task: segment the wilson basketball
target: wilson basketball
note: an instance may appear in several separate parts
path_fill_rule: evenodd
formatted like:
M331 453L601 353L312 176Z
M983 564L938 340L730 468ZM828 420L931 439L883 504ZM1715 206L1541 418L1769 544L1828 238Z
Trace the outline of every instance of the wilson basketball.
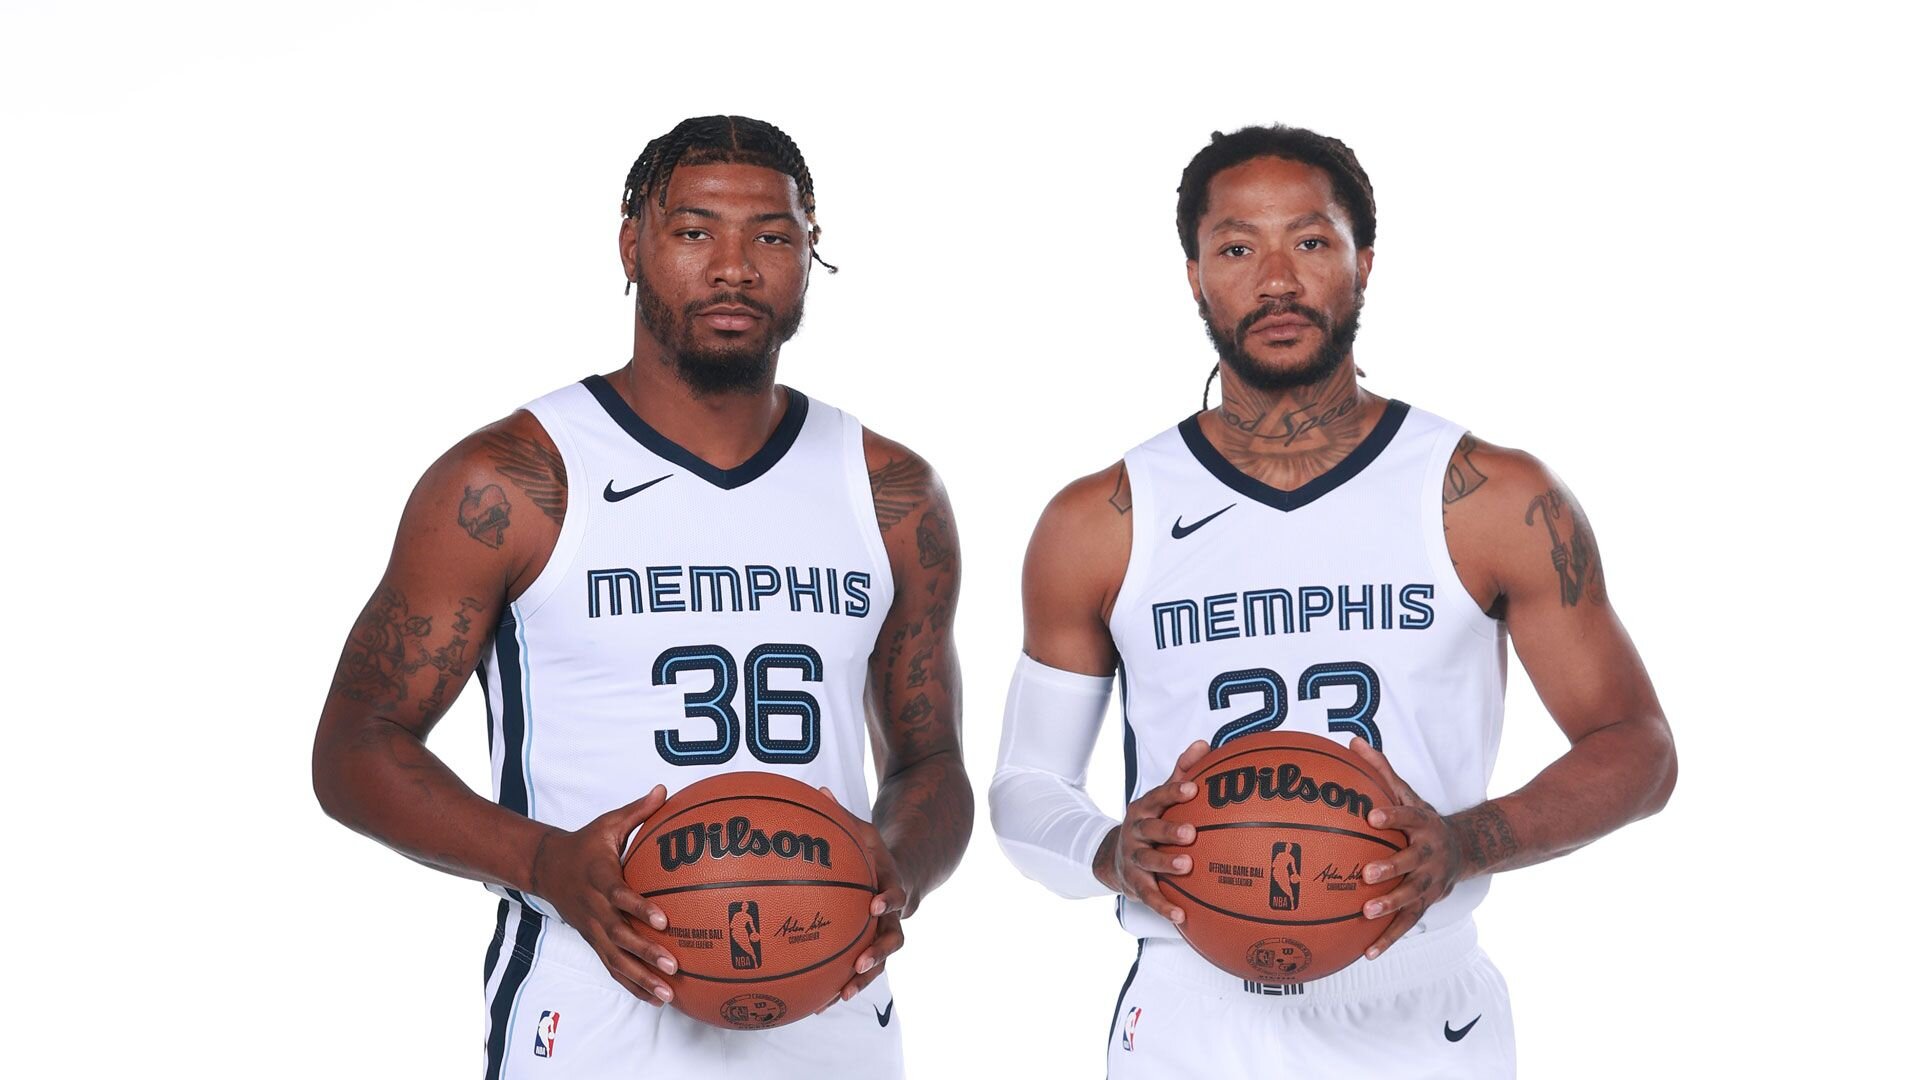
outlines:
M1264 983L1299 983L1333 974L1359 958L1384 930L1389 920L1366 920L1363 904L1396 888L1399 878L1369 885L1361 880L1361 868L1406 846L1403 832L1374 829L1366 820L1372 809L1393 804L1380 778L1345 746L1317 735L1289 732L1264 732L1233 739L1202 758L1195 776L1196 796L1165 811L1164 820L1194 826L1195 842L1185 849L1194 862L1189 874L1159 878L1163 896L1183 909L1186 919L1179 929L1187 941L1213 964L1241 978Z
M630 847L624 870L626 882L665 911L669 926L663 933L638 920L629 920L638 931L668 948L678 962L677 972L662 976L674 992L671 1006L696 1019L728 1029L767 1029L802 1019L824 1006L855 975L853 964L878 931L869 909L878 884L850 814L816 789L787 777L762 772L739 772L710 777L675 793L643 827Z

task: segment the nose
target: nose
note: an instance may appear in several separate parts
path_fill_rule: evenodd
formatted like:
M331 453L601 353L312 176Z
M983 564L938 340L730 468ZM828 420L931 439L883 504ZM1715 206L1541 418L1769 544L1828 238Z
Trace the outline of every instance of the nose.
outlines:
M1286 251L1274 251L1266 254L1260 269L1259 294L1258 299L1263 302L1270 301L1291 302L1297 300L1301 288L1292 260Z
M716 242L712 245L708 272L710 285L726 289L747 289L759 284L760 276L753 259L752 241L744 236L715 237Z

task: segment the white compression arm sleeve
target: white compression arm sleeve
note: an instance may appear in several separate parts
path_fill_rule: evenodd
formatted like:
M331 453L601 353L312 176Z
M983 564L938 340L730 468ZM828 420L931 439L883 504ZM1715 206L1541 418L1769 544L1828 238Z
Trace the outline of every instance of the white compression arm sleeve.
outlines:
M1009 692L997 765L989 791L992 823L1002 850L1022 873L1060 895L1077 898L1112 894L1093 874L1092 863L1103 837L1120 822L1103 814L1084 789L1087 771L1114 679L1071 673L1041 664L1022 653Z

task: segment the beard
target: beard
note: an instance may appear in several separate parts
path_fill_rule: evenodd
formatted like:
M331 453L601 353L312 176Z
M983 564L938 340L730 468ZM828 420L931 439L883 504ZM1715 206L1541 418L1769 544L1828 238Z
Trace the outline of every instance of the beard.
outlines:
M1337 323L1324 312L1295 302L1263 304L1247 315L1229 332L1217 327L1205 299L1199 301L1200 315L1222 364L1249 387L1266 392L1280 392L1321 382L1333 373L1350 353L1357 334L1361 310L1364 305L1364 290L1356 288L1352 310ZM1322 343L1301 367L1277 368L1256 360L1246 349L1246 338L1254 325L1270 317L1287 314L1305 318L1322 332Z
M804 313L804 297L783 314L758 299L739 293L718 293L690 302L677 313L652 289L643 270L635 278L639 316L644 327L663 345L678 375L698 396L729 392L763 390L772 384L775 358L781 346L798 332ZM713 346L697 346L693 339L693 321L698 310L717 304L737 305L757 312L767 324L765 334L755 343L749 334L741 334L740 340Z

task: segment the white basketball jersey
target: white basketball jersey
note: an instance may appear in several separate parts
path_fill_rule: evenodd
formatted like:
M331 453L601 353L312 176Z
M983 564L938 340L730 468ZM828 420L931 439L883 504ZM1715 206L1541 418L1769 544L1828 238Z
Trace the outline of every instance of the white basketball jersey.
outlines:
M717 772L774 771L830 790L863 820L871 815L863 765L867 737L863 702L870 654L893 597L893 578L879 531L865 464L861 425L851 416L789 389L787 411L764 448L735 469L716 469L647 425L603 378L596 375L527 404L558 448L567 471L568 502L555 550L537 580L504 611L479 673L489 708L494 797L502 806L569 831L664 784L670 794ZM553 915L546 902L491 885L494 891Z
M1357 734L1378 747L1412 788L1444 814L1484 801L1501 730L1505 675L1504 626L1481 611L1452 568L1441 521L1443 476L1463 428L1394 400L1371 433L1334 469L1293 492L1272 488L1235 469L1202 435L1196 415L1124 455L1132 493L1132 551L1109 625L1121 659L1128 800L1165 781L1186 745L1276 728L1324 735L1344 743ZM1488 889L1484 875L1461 885L1422 919L1428 930L1467 918ZM1139 903L1122 902L1121 923L1138 937L1177 937L1174 926Z

